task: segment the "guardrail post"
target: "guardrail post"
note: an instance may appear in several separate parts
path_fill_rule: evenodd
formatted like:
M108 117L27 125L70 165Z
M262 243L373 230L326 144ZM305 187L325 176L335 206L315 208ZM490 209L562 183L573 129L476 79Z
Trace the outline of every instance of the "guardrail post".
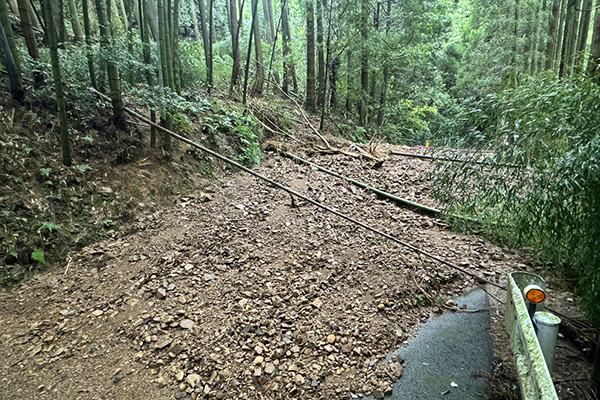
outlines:
M536 334L533 323L528 312L528 307L523 296L523 289L530 285L536 285L545 290L546 285L544 280L536 274L518 272L509 275L508 282L505 321L510 340L510 345L513 352L515 365L523 400L559 400Z

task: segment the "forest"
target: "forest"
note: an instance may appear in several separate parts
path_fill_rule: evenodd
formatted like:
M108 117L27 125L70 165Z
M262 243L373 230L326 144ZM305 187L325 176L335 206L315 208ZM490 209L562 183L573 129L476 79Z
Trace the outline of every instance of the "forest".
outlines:
M394 152L383 154L384 146L404 146L422 150L432 161L420 182L432 199L428 206L439 208L454 231L479 234L498 245L526 251L529 264L561 289L575 294L590 327L600 324L600 0L123 0L0 0L0 89L6 93L2 100L0 203L0 285L12 288L52 264L70 264L71 252L123 232L130 232L138 211L149 204L168 203L202 179L218 179L213 168L220 158L183 145L170 132L189 138L249 169L266 162L274 140L298 141L301 130L317 143L308 154L339 154L381 167ZM112 192L113 171L127 164L139 169L152 163L152 173L126 170L119 178L124 186L141 186L120 197ZM403 191L412 181L392 181L384 187ZM343 151L340 139L352 143ZM210 203L214 194L201 194Z

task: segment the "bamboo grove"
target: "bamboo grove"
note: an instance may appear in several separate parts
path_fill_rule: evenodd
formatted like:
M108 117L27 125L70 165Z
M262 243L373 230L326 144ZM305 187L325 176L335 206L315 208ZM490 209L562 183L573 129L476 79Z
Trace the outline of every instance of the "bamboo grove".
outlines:
M217 88L245 102L248 96L263 96L270 93L292 95L303 102L307 110L325 115L335 112L355 121L363 128L382 127L398 110L393 106L411 96L406 77L410 68L422 70L426 64L451 77L445 80L445 91L456 99L470 96L450 81L470 80L469 67L472 75L490 75L494 85L510 76L513 81L523 74L534 75L548 70L562 79L577 74L596 74L600 55L600 13L596 12L598 0L516 0L512 2L470 1L430 1L280 0L6 0L0 5L2 63L10 81L11 92L15 101L22 101L25 94L23 79L34 80L34 89L46 85L38 46L49 49L58 112L63 130L63 161L69 164L70 154L65 112L65 97L60 53L71 46L86 50L88 71L86 84L111 95L116 127L125 128L122 97L129 88L145 85L163 98L203 85L208 95ZM190 42L202 49L203 75L201 80L184 82L180 46ZM497 53L494 69L501 68L497 76L485 70L489 57L481 48L495 44ZM445 70L444 63L453 57L448 50L458 44L462 71ZM166 126L173 124L168 105L161 102L160 110L152 109L152 119L159 117ZM451 37L457 31L468 32L459 39ZM24 76L23 63L29 65L30 76ZM161 144L167 151L170 145L166 137ZM430 85L424 77L416 86ZM156 133L152 132L152 146L156 146ZM404 98L388 94L404 92ZM220 75L215 83L215 64ZM228 82L223 78L229 69Z

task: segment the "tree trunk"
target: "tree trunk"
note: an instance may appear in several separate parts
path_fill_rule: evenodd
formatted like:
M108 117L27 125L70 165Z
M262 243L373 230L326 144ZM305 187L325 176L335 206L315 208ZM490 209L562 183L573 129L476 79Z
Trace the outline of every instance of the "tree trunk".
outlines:
M229 25L232 41L232 54L233 58L232 75L230 89L231 93L238 84L240 76L240 64L239 41L239 32L242 16L241 9L238 20L237 4L237 0L227 0L229 5L228 9Z
M210 95L213 87L213 43L214 39L213 34L209 35L207 67L208 92ZM208 0L209 26L209 32L213 32L214 28L214 5L213 0Z
M17 102L22 102L24 99L24 91L21 85L20 74L12 54L5 32L4 21L0 21L0 53L2 57L2 63L4 66L9 77L11 94L13 99Z
M560 0L554 0L552 8L551 16L549 20L548 35L548 39L546 49L545 66L545 70L552 70L554 62L554 56L556 49L556 33L558 22L560 15Z
M368 5L363 1L361 4L361 17L360 28L362 41L361 46L361 91L359 105L359 122L361 126L366 127L368 122L367 119L367 112L369 103L368 98L369 83L368 74L369 63L368 40Z
M69 13L71 18L71 22L75 38L75 42L80 43L84 41L79 19L77 8L74 0L68 0Z
M68 38L67 32L65 24L64 9L64 0L57 0L56 2L53 0L47 0L52 1L56 10L57 21L58 27L57 25L58 42L60 47L67 42Z
M147 4L144 0L139 0L138 5L138 26L143 47L143 56L145 67L146 67L145 74L146 83L150 89L154 89L154 77L152 63L151 51L149 33L148 21L152 18L149 12ZM156 148L156 140L157 132L156 127L151 126L150 143L150 148ZM156 123L156 111L153 107L151 110L151 121Z
M174 0L173 21L172 30L171 35L172 33L173 65L173 70L174 88L179 95L181 95L181 87L182 89L181 78L180 60L179 51L179 0Z
M272 0L262 0L263 7L263 11L265 22L266 27L266 31L265 35L266 39L269 44L273 44L275 40L276 33L275 32L275 27Z
M92 43L91 38L90 22L88 6L88 0L83 0L82 4L83 10L83 16L84 28L86 47L86 54L89 74L90 76L90 81L93 88L98 89L98 85L96 79L95 67L93 58L93 54L91 48Z
M383 75L383 81L380 96L379 107L377 117L377 126L381 127L384 121L385 111L387 103L387 93L389 81L390 71L389 61L387 58L384 62ZM391 12L392 0L387 0L386 15L386 36L388 35L391 28Z
M113 122L117 128L123 129L127 126L124 113L121 92L121 86L119 74L114 61L110 59L106 60L111 99L113 110ZM111 34L109 27L107 14L104 0L96 0L96 6L99 23L100 33L103 47L107 54L112 54Z
M572 56L572 52L574 40L576 10L576 0L568 0L565 25L563 39L562 52L560 64L559 76L564 77L568 75L570 60Z
M194 29L195 39L196 41L200 41L201 38L198 20L198 14L196 10L195 3L196 2L192 0L191 2L190 0L190 7L191 17Z
M330 89L330 94L329 105L331 109L335 109L337 105L337 83L339 75L340 60L337 54L331 62L329 83Z
M518 59L518 38L519 40L518 32L520 12L520 0L515 0L514 5L513 38L512 61L512 66L515 73L518 69L517 65Z
M6 38L6 43L10 50L11 54L11 58L16 68L17 73L20 81L21 67L20 58L18 53L10 19L8 13L7 2L0 0L0 23L4 29L4 34Z
M262 46L262 40L260 28L260 23L258 15L258 1L253 3L255 8L253 11L254 18L253 22L254 32L254 39L256 58L256 64L255 71L256 75L255 80L255 84L253 88L253 92L256 96L262 94L264 87L265 72L264 67L264 62Z
M307 46L307 65L306 92L306 107L309 111L314 112L316 103L315 80L315 43L314 20L314 9L313 0L306 0L306 24Z
M7 0L8 6L12 14L17 15L18 15L18 5L15 0Z
M572 31L569 43L570 43L570 56L568 60L568 76L571 76L573 72L573 68L575 64L575 60L577 56L577 48L579 28L581 16L581 11L582 0L576 0L575 5L574 19L574 23L572 27Z
M31 8L29 4L29 0L18 0L18 4L21 27L28 51L31 58L36 61L39 61L39 54L36 37L33 30ZM44 82L44 76L36 67L33 73L34 77L35 87L40 87Z
M257 16L258 0L251 0L251 11L252 9L251 25L248 43L248 48L244 71L243 94L243 104L246 105L247 99L247 89L249 76L250 62L252 50L252 44L254 32L257 25Z
M531 54L530 71L529 71L531 75L535 75L537 73L538 59L539 31L540 23L539 19L540 15L540 5L539 1L536 1L533 23L533 41L531 47Z
M45 17L46 31L50 52L55 91L57 106L57 116L59 120L62 152L62 160L64 165L71 166L71 148L68 128L68 124L63 86L58 54L58 46L52 10L52 6L49 0L45 0L43 4Z
M198 0L198 5L200 17L200 24L201 34L203 45L205 58L205 62L207 67L207 76L208 74L208 63L209 51L210 31L208 27L206 15L207 14L205 5L204 0Z
M594 6L594 0L585 0L583 5L583 9L581 17L581 22L578 36L576 66L577 70L582 69L585 61L585 52L587 45L590 25L593 6Z
M559 72L562 55L563 46L564 30L566 22L566 12L568 0L561 0L561 7L559 21L559 26L555 41L556 43L556 51L555 49L553 68L557 73Z
M596 77L596 81L600 83L600 79L597 79L599 72L598 67L600 63L600 11L596 11L594 23L592 41L590 51L590 56L588 64L588 72L590 76ZM596 3L599 3L596 5L600 5L600 1Z
M322 0L316 0L317 6L317 54L318 58L317 89L317 105L321 106L324 104L326 83L324 46L323 45L323 7Z
M352 50L348 48L347 53L347 58L346 77L347 85L346 92L345 107L346 113L350 115L352 111L351 93L353 89L352 80L352 71L353 73L352 66Z
M289 87L291 83L291 79L293 71L292 65L290 44L291 40L291 30L289 24L289 10L288 5L286 0L283 0L282 9L282 29L283 51L283 86L282 88L284 93L289 94Z

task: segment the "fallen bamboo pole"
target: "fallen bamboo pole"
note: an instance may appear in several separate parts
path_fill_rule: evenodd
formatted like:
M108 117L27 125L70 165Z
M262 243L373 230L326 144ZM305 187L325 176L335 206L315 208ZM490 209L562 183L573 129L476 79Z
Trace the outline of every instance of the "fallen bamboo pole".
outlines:
M513 168L523 168L523 166L516 164L499 163L482 161L451 158L441 157L436 157L429 155L418 154L390 151L389 154L415 158L424 159L435 161L439 161L458 162L462 163L483 165L494 166L506 167Z
M438 216L442 216L443 212L438 209L420 204L394 195L383 191L367 184L342 175L311 162L303 159L295 155L288 152L282 151L280 154L295 161L314 167L320 171L341 179L345 180L357 186L375 193L380 196L394 201L426 212L426 213Z

